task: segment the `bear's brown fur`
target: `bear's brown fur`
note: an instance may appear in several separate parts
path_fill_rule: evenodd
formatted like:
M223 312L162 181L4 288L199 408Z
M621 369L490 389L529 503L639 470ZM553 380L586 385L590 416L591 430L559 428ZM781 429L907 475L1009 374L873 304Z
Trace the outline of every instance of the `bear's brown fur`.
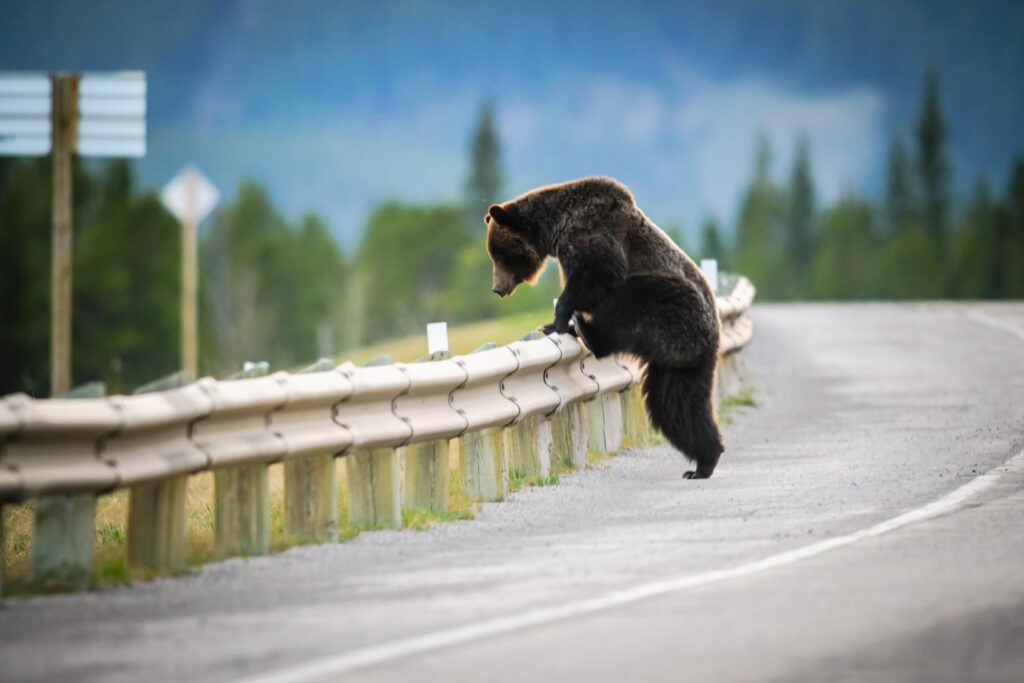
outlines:
M557 259L563 272L564 289L556 304L555 319L544 331L570 332L570 325L597 357L626 352L645 361L644 392L652 423L663 431L670 442L697 465L683 476L704 479L712 474L723 450L712 398L719 339L719 321L713 292L697 265L639 209L629 189L613 179L592 177L539 188L509 201L491 206L487 214L487 247L493 263L493 292L508 297L518 284L535 280L549 256Z

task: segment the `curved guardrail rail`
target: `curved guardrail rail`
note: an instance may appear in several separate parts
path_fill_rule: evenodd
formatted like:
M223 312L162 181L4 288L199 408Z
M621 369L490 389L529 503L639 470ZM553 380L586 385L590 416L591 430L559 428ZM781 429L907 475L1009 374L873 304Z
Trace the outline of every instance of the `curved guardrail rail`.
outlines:
M178 389L138 395L82 399L33 399L21 394L0 399L0 504L59 494L101 494L123 487L150 487L159 501L165 482L204 470L263 467L276 462L345 455L408 448L463 437L462 459L486 456L502 438L487 437L498 430L513 433L511 451L534 450L541 453L517 464L515 452L502 461L473 464L474 477L494 478L499 488L479 498L503 498L500 469L517 468L545 477L550 470L550 459L567 448L575 452L571 461L579 467L579 448L569 442L586 429L585 411L593 423L608 413L607 397L634 395L641 373L634 360L611 358L597 359L573 337L552 335L462 356L421 363L356 367L349 363L327 370L218 381L208 377ZM746 314L756 291L747 278L739 278L729 294L717 300L722 324L720 351L724 359L750 343L754 328ZM614 401L619 431L589 427L590 442L614 451L623 436L642 428L642 408ZM400 497L401 483L390 482L388 490L367 489L374 500ZM407 465L405 488L417 488L418 469ZM423 461L428 468L442 456L435 453Z

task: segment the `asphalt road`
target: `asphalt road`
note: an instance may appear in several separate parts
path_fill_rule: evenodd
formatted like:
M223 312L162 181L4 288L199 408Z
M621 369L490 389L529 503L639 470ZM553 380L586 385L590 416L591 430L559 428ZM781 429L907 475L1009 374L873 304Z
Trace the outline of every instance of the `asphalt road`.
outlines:
M683 481L681 457L665 447L624 454L599 467L562 478L558 486L525 490L506 503L486 506L475 520L418 532L375 532L338 545L297 548L277 556L209 565L196 575L93 594L7 601L0 613L0 680L228 680L256 676L269 680L461 681L580 680L750 681L1024 681L1024 455L1024 382L1024 305L755 305L755 339L744 360L758 405L726 416L726 454L712 480Z

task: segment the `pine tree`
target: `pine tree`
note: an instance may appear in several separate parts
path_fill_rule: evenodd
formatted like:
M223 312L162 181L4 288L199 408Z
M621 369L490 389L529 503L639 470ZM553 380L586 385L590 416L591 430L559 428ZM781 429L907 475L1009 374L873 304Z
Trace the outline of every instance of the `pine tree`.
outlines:
M1004 288L1001 294L1008 298L1024 298L1024 157L1016 157L1010 176L1006 202L1005 214L1002 218L996 247L1000 252L1001 261L1004 272Z
M801 136L797 144L797 148L791 173L789 199L790 204L788 249L791 262L795 268L798 276L804 274L812 255L812 229L816 202L809 156L809 142L805 136Z
M701 250L700 254L701 258L714 259L718 261L720 268L724 266L724 261L725 251L721 234L721 230L717 221L712 217L707 217L704 221L702 229L702 233Z
M885 194L885 215L886 229L889 235L905 229L914 221L914 195L909 161L905 147L901 139L895 135L891 138L888 154Z
M943 255L946 235L949 203L949 165L946 148L947 138L947 127L941 109L938 72L932 67L926 75L921 111L917 124L918 162L922 193L922 217L926 232Z
M736 232L736 240L732 266L757 284L760 297L770 300L786 297L788 291L785 240L786 205L783 194L771 179L771 166L772 156L771 143L765 135L759 135L756 144L753 177L742 199Z
M476 127L471 140L470 149L470 170L466 185L467 198L466 207L472 225L479 225L489 206L498 201L502 182L500 141L495 126L493 107L488 103L484 103L481 109Z

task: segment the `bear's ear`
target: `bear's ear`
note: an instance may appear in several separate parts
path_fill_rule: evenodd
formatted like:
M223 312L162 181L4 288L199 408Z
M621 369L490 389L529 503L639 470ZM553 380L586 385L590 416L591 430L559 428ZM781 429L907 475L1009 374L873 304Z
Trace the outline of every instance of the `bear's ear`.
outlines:
M490 206L487 215L493 220L503 226L508 228L512 228L516 227L517 222L510 211L497 204L495 204Z

